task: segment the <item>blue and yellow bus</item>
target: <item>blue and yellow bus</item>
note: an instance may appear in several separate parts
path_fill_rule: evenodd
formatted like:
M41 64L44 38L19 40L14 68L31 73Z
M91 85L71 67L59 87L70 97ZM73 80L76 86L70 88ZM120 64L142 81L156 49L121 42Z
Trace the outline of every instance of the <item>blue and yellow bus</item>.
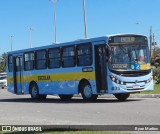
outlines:
M152 73L150 65L150 59L148 41L146 36L133 34L120 34L88 39L78 40L72 42L62 43L27 49L9 52L7 54L7 71L8 91L14 94L30 94L33 99L45 99L47 95L58 95L62 99L70 99L76 94L81 94L84 100L92 101L97 99L98 95L109 94L113 94L118 100L123 101L127 99L131 93L136 93L144 91L153 91L153 84Z

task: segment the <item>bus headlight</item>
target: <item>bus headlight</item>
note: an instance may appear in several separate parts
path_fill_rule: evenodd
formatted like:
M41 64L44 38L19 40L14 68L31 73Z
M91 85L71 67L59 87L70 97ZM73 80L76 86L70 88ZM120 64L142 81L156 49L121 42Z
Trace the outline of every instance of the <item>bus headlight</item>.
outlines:
M110 75L111 80L118 84L125 85L125 83L115 78L114 76Z
M114 76L110 75L111 80L115 82L116 78Z
M148 83L152 81L152 76L151 78L145 81L145 83Z
M117 82L115 83L120 84L120 81L118 80L115 81Z
M123 85L124 85L124 82L121 81L120 84Z

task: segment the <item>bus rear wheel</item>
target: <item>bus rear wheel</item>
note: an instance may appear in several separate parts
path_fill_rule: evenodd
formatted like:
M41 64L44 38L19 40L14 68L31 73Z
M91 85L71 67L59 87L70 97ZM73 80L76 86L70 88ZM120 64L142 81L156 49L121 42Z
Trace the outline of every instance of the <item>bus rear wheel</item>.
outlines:
M45 100L47 96L48 95L41 95L39 94L39 90L37 84L33 83L30 88L31 99L32 98L34 100Z
M62 99L60 100L69 100L74 96L72 95L60 95L58 96Z
M131 95L128 93L121 93L119 94L114 94L115 97L120 101L124 101Z
M97 99L98 95L93 94L92 89L89 83L87 82L85 82L80 86L81 90L82 98L86 101L93 101Z

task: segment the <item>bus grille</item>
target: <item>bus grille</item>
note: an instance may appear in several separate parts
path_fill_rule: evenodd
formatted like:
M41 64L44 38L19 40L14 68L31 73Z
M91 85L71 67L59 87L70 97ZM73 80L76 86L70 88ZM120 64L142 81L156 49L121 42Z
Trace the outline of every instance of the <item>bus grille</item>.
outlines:
M126 90L143 90L144 88L144 86L140 86L136 87L137 86L133 87L135 86L131 86L126 88L128 89Z
M141 73L131 74L127 73L129 74L124 74L121 76L128 77L134 77L145 76L147 74Z

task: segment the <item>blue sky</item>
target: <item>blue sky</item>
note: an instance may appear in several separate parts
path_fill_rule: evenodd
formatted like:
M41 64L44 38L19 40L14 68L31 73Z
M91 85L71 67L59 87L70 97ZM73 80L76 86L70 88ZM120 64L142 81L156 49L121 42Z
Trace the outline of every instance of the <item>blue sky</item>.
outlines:
M160 0L86 0L87 24L88 38L106 35L110 34L125 33L131 33L144 34L149 36L149 31L151 25L155 34L155 39L160 45L160 10L159 6L160 4ZM31 47L30 46L29 37L29 30L30 26L33 29L32 34L32 43L33 47L48 45L54 42L53 12L53 3L48 0L0 0L0 55L4 52L10 51L10 35L13 35L13 50L17 50ZM57 0L56 13L57 11L57 42L65 42L74 40L79 39L84 37L83 11L82 0Z

